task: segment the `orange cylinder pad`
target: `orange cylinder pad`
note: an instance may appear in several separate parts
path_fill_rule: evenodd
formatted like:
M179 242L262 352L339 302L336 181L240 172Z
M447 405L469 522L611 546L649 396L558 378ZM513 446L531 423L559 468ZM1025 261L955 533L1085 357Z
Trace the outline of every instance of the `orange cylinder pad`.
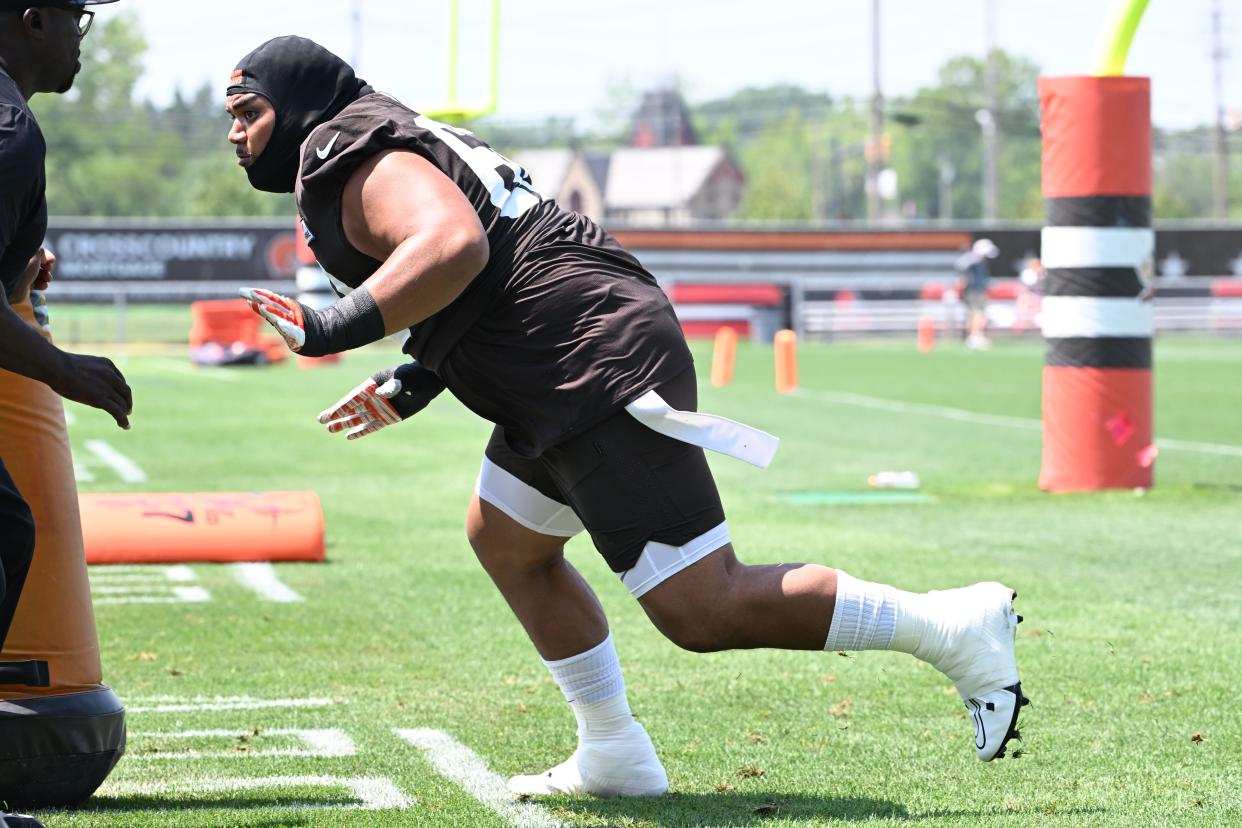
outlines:
M92 564L275 561L320 561L324 559L324 521L320 501L314 491L255 493L177 493L83 494L80 499L87 561Z
M0 455L32 511L36 526L36 550L2 656L7 660L47 660L52 683L48 688L0 687L0 700L96 689L102 681L100 655L82 543L76 484L62 399L43 383L0 369ZM20 315L33 325L33 311L28 302L13 306Z
M1042 466L1039 487L1052 492L1089 491L1110 488L1150 488L1153 484L1153 463L1155 456L1153 437L1152 372L1148 369L1117 369L1045 366L1043 377L1043 411L1044 433Z

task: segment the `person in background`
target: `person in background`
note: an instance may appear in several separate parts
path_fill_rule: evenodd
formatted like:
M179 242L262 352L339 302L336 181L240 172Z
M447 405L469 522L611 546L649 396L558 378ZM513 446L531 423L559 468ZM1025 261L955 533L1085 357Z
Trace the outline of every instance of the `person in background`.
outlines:
M986 336L987 320L987 291L991 276L989 261L998 255L999 250L990 239L980 238L974 242L970 249L958 258L955 267L961 278L961 292L967 308L968 320L966 343L968 347L977 350L986 350L990 344Z
M1045 270L1040 259L1034 256L1026 260L1019 275L1019 290L1016 300L1014 330L1021 331L1038 324L1038 319L1041 303L1041 297L1045 275Z

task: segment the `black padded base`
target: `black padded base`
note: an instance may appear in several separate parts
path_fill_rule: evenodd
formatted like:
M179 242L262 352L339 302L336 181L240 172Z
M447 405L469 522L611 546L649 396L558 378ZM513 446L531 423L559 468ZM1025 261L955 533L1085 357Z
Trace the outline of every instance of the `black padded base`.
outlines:
M110 688L101 687L96 690L12 701L0 701L0 800L15 808L28 809L79 805L90 797L105 780L125 750L126 732L123 706Z

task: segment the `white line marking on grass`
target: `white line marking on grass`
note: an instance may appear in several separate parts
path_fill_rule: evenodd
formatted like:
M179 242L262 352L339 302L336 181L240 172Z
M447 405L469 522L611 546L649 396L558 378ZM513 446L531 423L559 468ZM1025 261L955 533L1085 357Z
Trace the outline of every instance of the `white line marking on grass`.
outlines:
M905 414L921 414L959 421L1038 431L1042 430L1042 420L989 414L944 406L900 401L874 397L848 392L824 391L801 389L795 395L848 405Z
M147 573L116 573L102 572L97 568L90 568L90 579L93 584L139 584L144 583L164 585L167 581L163 574L155 572Z
M860 407L905 414L919 414L957 421L1012 428L1030 431L1042 431L1042 420L984 413L950 407L873 397L849 392L828 391L801 389L794 395ZM1242 457L1242 446L1191 441L1159 437L1154 441L1161 448L1225 456Z
M279 580L271 563L263 562L259 563L240 563L232 566L236 578L242 585L248 587L267 600L275 602L299 602L304 600L302 596Z
M71 426L76 424L77 420L76 415L66 406L64 406L64 415L66 426Z
M325 698L281 699L263 699L247 696L202 696L186 697L164 695L160 696L133 697L129 699L128 711L133 714L143 713L196 712L204 711L213 712L237 710L274 709L318 707L331 706L340 702Z
M91 590L92 594L107 595L162 595L167 598L167 588L159 584L146 585L141 583L133 584L97 584L92 584Z
M196 580L196 576L193 570L189 566L183 565L171 565L164 568L164 576L168 581L183 582L187 582Z
M221 738L231 740L231 748L203 751L197 750L146 752L139 746L130 745L129 756L135 760L259 757L315 757L326 758L354 756L357 752L356 745L347 733L338 729L265 729L257 734L247 731L217 729L164 732L130 732L129 738L165 740L200 738ZM300 741L306 748L250 749L260 740L279 736L289 736ZM238 750L244 746L247 750Z
M396 735L425 752L429 760L439 773L453 781L515 828L564 828L565 824L533 802L519 801L509 792L503 779L489 768L482 758L444 732L431 729L393 729Z
M210 601L210 594L205 588L194 586L192 587L173 587L173 591L180 601L185 602L205 602Z
M1224 444L1218 444L1162 438L1158 438L1155 442L1162 449L1170 449L1226 456L1242 457L1242 446L1235 446Z
M171 589L172 594L154 595L126 594L121 597L109 597L97 598L93 602L96 606L105 605L134 604L170 604L207 602L211 600L210 592L202 587L175 587ZM118 592L130 588L104 586L95 588L92 592L103 593ZM132 590L148 593L155 592L164 593L163 589L152 587L136 587Z
M413 803L391 779L372 777L343 777L322 775L277 777L209 779L108 783L101 792L113 796L144 796L161 797L172 794L192 796L175 804L178 809L195 809L193 795L224 793L259 790L267 788L320 787L335 789L347 788L356 801L350 804L302 802L264 806L278 809L293 810L319 808L362 810L388 810L409 808ZM237 807L248 808L256 806L248 803ZM212 803L212 808L220 807ZM152 809L132 809L136 811Z
M73 463L75 481L83 482L93 482L95 478L93 473L74 458Z
M97 439L86 440L84 446L103 462L114 470L125 482L136 483L147 482L147 476L138 465L115 449L105 441Z

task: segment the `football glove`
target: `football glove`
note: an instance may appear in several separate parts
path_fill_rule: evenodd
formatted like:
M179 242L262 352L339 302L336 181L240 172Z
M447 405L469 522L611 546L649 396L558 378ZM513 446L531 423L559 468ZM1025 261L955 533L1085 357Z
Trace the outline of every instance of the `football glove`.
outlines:
M320 414L318 420L330 433L347 432L346 437L351 440L362 437L413 416L427 406L446 387L438 376L415 361L378 372L351 391L333 406Z
M251 308L276 329L292 351L307 356L321 356L353 349L382 339L386 333L382 315L369 291L364 286L354 290L334 304L322 310L313 309L293 299L259 288L241 288L240 293L250 304Z
M306 343L305 312L308 308L297 301L263 289L255 288L243 288L239 293L249 302L252 309L274 327L292 351L300 352Z

